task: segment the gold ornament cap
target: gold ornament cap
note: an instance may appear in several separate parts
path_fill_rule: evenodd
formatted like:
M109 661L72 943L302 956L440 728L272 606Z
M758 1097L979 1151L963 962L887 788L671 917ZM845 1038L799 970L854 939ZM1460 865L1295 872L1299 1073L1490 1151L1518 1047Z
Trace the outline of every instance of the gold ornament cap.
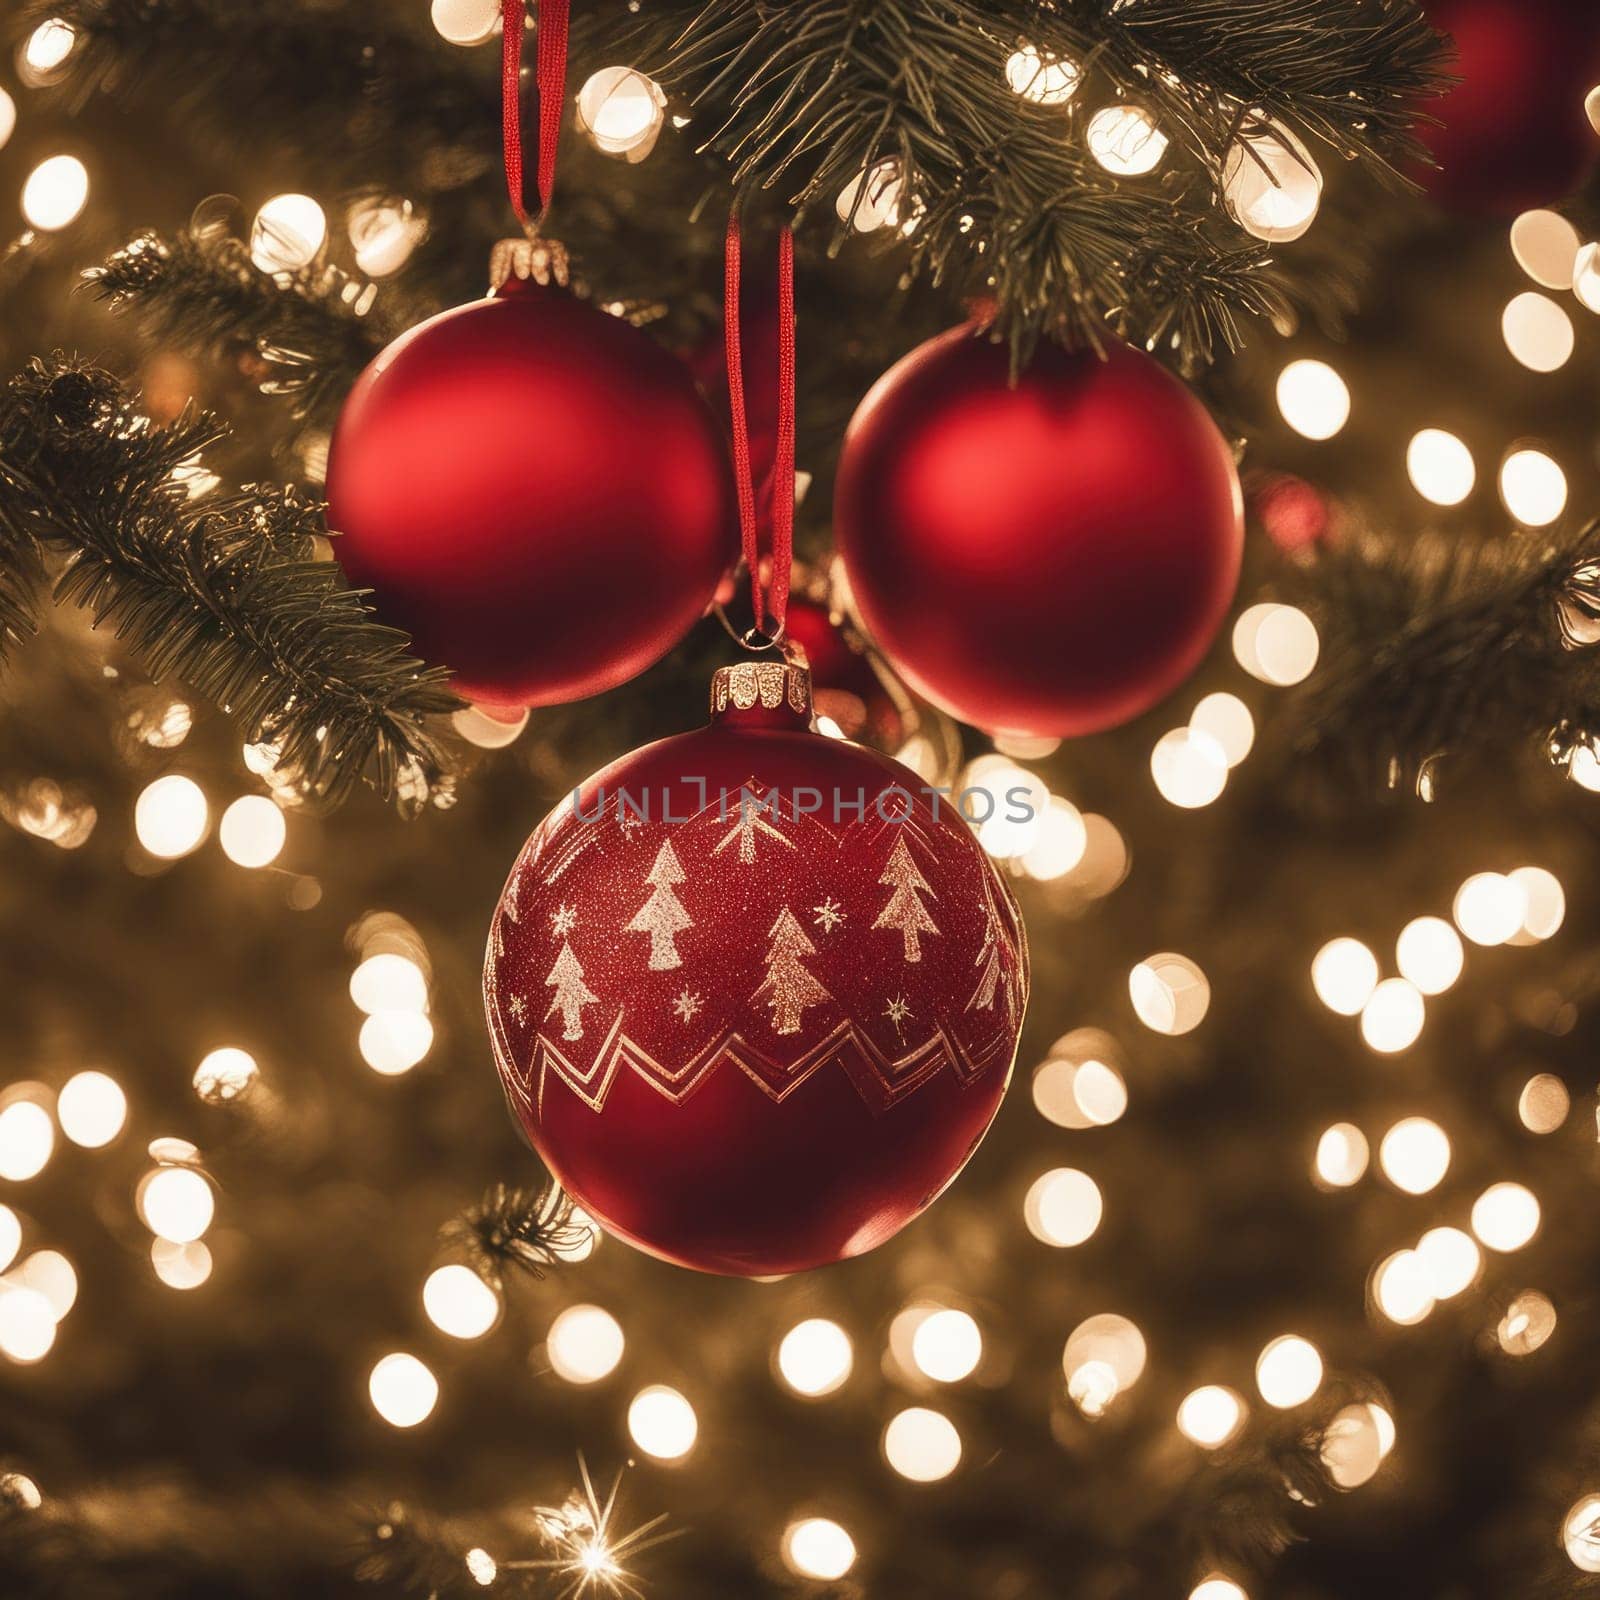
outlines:
M731 721L751 726L810 727L812 719L811 677L808 667L795 661L781 660L743 661L717 669L711 682L710 709L713 722Z

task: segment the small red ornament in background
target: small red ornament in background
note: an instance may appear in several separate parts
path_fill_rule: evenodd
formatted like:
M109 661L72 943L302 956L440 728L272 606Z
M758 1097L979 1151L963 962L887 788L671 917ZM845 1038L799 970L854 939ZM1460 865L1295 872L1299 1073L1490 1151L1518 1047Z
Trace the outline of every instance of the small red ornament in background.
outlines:
M1192 673L1213 641L1235 591L1242 551L1242 507L1232 451L1199 401L1152 358L1118 343L1101 356L1043 344L1013 386L1007 350L963 326L928 341L891 369L864 399L847 432L837 480L834 529L856 604L867 628L912 689L955 716L995 733L1078 736L1119 725L1155 705Z
M1328 537L1332 523L1332 512L1327 494L1302 478L1289 473L1266 473L1256 477L1247 485L1247 496L1251 510L1275 545L1286 554L1299 555L1312 551Z
M704 611L735 552L733 487L724 437L683 364L642 332L557 288L511 278L493 297L445 312L400 336L362 375L346 403L332 441L327 484L330 526L342 534L335 547L353 582L373 587L380 617L412 634L423 657L454 668L457 690L469 699L505 706L541 705L578 699L613 687L647 668L676 644Z
M911 772L877 753L814 733L804 669L772 660L721 669L714 683L712 726L643 747L592 777L533 833L511 873L491 928L484 989L494 1051L511 1109L551 1171L585 1209L626 1240L685 1267L746 1276L785 1274L855 1256L883 1242L923 1210L959 1171L992 1121L1009 1078L1028 990L1026 938L1010 894L949 798L934 804Z
M1585 97L1600 77L1600 11L1587 0L1423 0L1429 22L1453 38L1457 54L1447 68L1461 80L1443 98L1423 108L1443 125L1417 129L1440 167L1422 179L1438 202L1459 213L1509 217L1523 210L1561 199L1574 189L1600 149L1585 111Z

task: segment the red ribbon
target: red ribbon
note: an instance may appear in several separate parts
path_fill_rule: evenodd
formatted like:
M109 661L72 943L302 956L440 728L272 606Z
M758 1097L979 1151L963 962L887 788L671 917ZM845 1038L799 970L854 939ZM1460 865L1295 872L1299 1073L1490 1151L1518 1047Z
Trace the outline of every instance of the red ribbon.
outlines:
M741 235L737 214L730 216L725 245L725 344L735 474L743 553L749 571L755 627L775 639L782 636L790 588L795 502L795 333L793 243L791 230L785 226L779 236L778 269L779 296L778 313L779 358L777 428L770 502L770 593L763 593L758 512L751 457L740 330Z
M569 0L534 0L536 25L536 85L538 96L537 188L540 218L551 204L565 87L569 8ZM530 220L525 206L520 97L520 74L526 0L502 0L502 93L504 165L510 201L519 221L526 226Z

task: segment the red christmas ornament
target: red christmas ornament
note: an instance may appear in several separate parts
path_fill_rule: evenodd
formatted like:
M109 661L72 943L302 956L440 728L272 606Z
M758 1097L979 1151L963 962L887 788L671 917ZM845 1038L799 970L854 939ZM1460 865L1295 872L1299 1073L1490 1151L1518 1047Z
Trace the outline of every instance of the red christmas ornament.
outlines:
M994 732L1072 737L1119 725L1153 706L1191 674L1211 644L1235 591L1242 551L1242 505L1232 452L1198 399L1152 359L1122 344L1111 344L1104 358L1044 344L1014 385L1007 350L963 326L924 343L883 376L861 404L846 435L836 486L835 531L855 601L864 622L912 689L961 719Z
M1441 99L1423 108L1443 124L1417 130L1440 167L1423 178L1440 203L1463 213L1508 216L1570 194L1594 158L1598 143L1585 113L1585 97L1600 75L1600 17L1586 0L1424 0L1429 21L1453 38L1456 56L1449 69L1461 80Z
M492 924L484 981L490 1033L509 1105L554 1175L587 1211L631 1243L685 1267L750 1277L789 1273L855 1256L883 1242L923 1210L957 1174L991 1122L1009 1078L1029 982L1025 937L1014 901L949 798L924 794L915 775L884 756L812 732L806 673L773 661L721 669L713 685L713 724L639 749L595 775L536 829L514 867Z
M614 687L659 660L704 612L734 552L735 510L726 441L683 364L644 333L559 289L512 278L495 295L434 317L396 339L356 382L333 436L327 483L330 525L343 535L336 546L352 581L374 589L380 616L411 633L424 657L454 667L458 692L473 700L510 707L575 700Z

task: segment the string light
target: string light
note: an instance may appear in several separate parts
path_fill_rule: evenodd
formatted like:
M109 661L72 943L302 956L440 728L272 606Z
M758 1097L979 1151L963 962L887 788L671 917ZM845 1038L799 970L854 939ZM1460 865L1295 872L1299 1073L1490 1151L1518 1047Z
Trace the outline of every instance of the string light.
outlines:
M16 1364L33 1364L44 1358L54 1344L57 1330L57 1320L48 1301L38 1290L9 1283L0 1283L0 1354Z
M965 1311L946 1308L932 1312L919 1323L912 1338L912 1354L916 1367L927 1377L940 1383L955 1383L967 1378L978 1366L983 1350L982 1334L975 1320Z
M237 1100L250 1091L258 1076L258 1065L249 1053L237 1047L225 1046L210 1051L196 1067L192 1081L196 1094L205 1103L215 1105L226 1104Z
M57 76L75 47L78 35L72 25L57 16L41 22L32 32L22 46L18 59L19 75L29 87L41 87Z
M422 1012L428 1009L428 981L423 969L411 958L392 952L382 952L365 958L353 971L349 985L350 997L359 1010L369 1014L387 1011Z
M385 1077L407 1073L424 1059L432 1045L433 1027L427 1016L415 1012L387 1010L368 1015L359 1030L358 1046L363 1059L372 1070Z
M1162 160L1168 145L1168 138L1142 108L1128 104L1103 107L1090 118L1085 132L1090 155L1107 171L1120 176L1139 176L1151 172Z
M1258 1391L1265 1402L1277 1409L1291 1409L1310 1399L1321 1385L1323 1370L1322 1359L1315 1346L1299 1335L1288 1334L1275 1337L1261 1351L1256 1364L1255 1374Z
M1070 1334L1063 1351L1063 1369L1067 1377L1069 1398L1088 1416L1101 1416L1118 1396L1137 1384L1146 1366L1147 1348L1142 1333L1132 1321L1117 1313L1100 1313L1087 1318Z
M1347 1121L1326 1128L1319 1138L1313 1164L1314 1175L1325 1185L1336 1188L1353 1186L1365 1174L1369 1159L1368 1141L1359 1128Z
M48 1162L54 1146L54 1123L43 1099L47 1094L42 1085L26 1084L16 1086L6 1101L0 1104L0 1179L16 1182L26 1181L38 1175Z
M1530 1355L1542 1347L1554 1331L1557 1320L1555 1308L1547 1296L1536 1290L1525 1290L1514 1297L1497 1327L1496 1336L1502 1350L1507 1354L1519 1357Z
M1208 805L1220 796L1227 782L1229 765L1223 746L1209 734L1188 727L1171 730L1158 740L1152 751L1150 764L1155 786L1164 799L1179 808L1196 809Z
M1456 1227L1442 1226L1427 1230L1418 1242L1415 1253L1432 1294L1439 1300L1452 1298L1465 1290L1475 1281L1481 1266L1481 1253L1471 1236Z
M1250 1600L1247 1592L1236 1582L1220 1575L1213 1574L1204 1579L1191 1590L1188 1600Z
M269 865L280 853L286 840L287 827L283 812L272 799L262 796L242 796L226 808L219 822L219 841L224 854L239 867L257 869Z
M1077 1246L1088 1240L1098 1229L1103 1215L1103 1199L1099 1187L1089 1175L1075 1169L1059 1168L1042 1174L1028 1190L1024 1205L1024 1219L1031 1234L1045 1244L1063 1248Z
M857 1555L856 1546L848 1532L837 1522L822 1517L811 1517L792 1522L785 1531L782 1542L782 1551L785 1564L798 1575L829 1582L843 1578L853 1568Z
M1254 722L1248 707L1235 695L1225 692L1214 692L1203 697L1197 705L1189 723L1191 731L1209 736L1221 749L1228 767L1237 767L1249 753L1254 741Z
M1440 428L1426 428L1415 434L1408 445L1406 458L1408 475L1417 492L1432 503L1447 507L1459 505L1471 494L1476 482L1476 465L1469 447L1454 434Z
M1431 915L1414 919L1406 925L1397 939L1396 958L1401 974L1424 995L1433 996L1447 991L1459 978L1464 966L1464 949L1454 928L1445 920Z
M698 1432L696 1415L688 1400L675 1389L664 1385L652 1385L640 1391L631 1402L627 1418L630 1435L639 1448L652 1457L664 1461L679 1461L693 1448Z
M458 1263L440 1266L427 1277L423 1289L423 1302L426 1313L435 1326L448 1335L461 1340L473 1340L487 1333L499 1319L501 1308L499 1297L491 1286L467 1266Z
M284 193L269 198L256 213L251 229L250 256L257 269L269 274L291 273L309 265L321 251L327 236L326 216L316 200L304 194Z
M1486 947L1504 944L1520 930L1528 913L1526 890L1509 876L1491 872L1473 874L1460 885L1453 904L1452 914L1458 928L1470 941Z
M417 1357L404 1351L384 1355L371 1370L368 1383L369 1395L374 1408L382 1419L397 1428L411 1428L423 1422L435 1409L439 1395L439 1384L431 1370Z
M383 277L399 271L426 234L428 226L407 199L369 198L352 204L347 213L347 231L359 270L369 278Z
M1177 1414L1177 1426L1186 1438L1205 1449L1218 1449L1235 1437L1244 1423L1245 1405L1241 1396L1231 1389L1221 1385L1208 1385L1191 1391L1180 1404Z
M14 1259L20 1247L22 1236L21 1222L17 1215L10 1207L0 1204L0 1272L5 1271Z
M912 1407L901 1411L891 1419L884 1430L882 1446L886 1460L895 1472L913 1482L925 1483L937 1481L949 1476L959 1464L962 1451L960 1435L952 1422L940 1412L924 1407Z
M1518 1108L1519 1119L1529 1131L1542 1135L1554 1134L1565 1122L1570 1109L1570 1095L1564 1082L1553 1074L1541 1073L1528 1079L1519 1095Z
M1571 223L1558 213L1544 208L1522 212L1510 226L1510 243L1513 256L1524 273L1545 288L1559 290L1572 288L1574 280L1574 263L1580 247L1579 235Z
M1348 936L1332 939L1318 951L1311 964L1312 983L1319 999L1331 1010L1340 1015L1353 1016L1360 1014L1377 988L1379 977L1379 964L1370 948L1357 939Z
M1471 1214L1472 1231L1483 1245L1496 1252L1509 1253L1527 1245L1538 1231L1541 1215L1538 1199L1524 1186L1514 1182L1501 1182L1490 1186L1475 1200Z
M1374 1051L1387 1054L1397 1053L1410 1047L1420 1035L1425 1021L1425 1003L1419 990L1405 978L1389 978L1377 985L1362 1011L1360 1027L1363 1039Z
M847 1381L853 1366L853 1349L848 1334L835 1322L820 1317L799 1322L785 1334L778 1347L776 1359L779 1372L784 1382L796 1393L809 1398L818 1398L834 1393Z
M204 791L190 778L180 774L169 774L150 783L140 794L135 803L134 824L136 836L144 849L158 859L177 859L194 851L204 839L209 825L209 810Z
M66 1256L56 1250L46 1249L33 1252L20 1263L10 1275L10 1281L37 1292L44 1298L58 1322L68 1314L76 1300L78 1291L78 1279L76 1271Z
M138 1186L136 1202L140 1215L151 1232L174 1243L183 1244L198 1240L207 1230L214 1216L215 1200L211 1186L202 1174L187 1166L165 1166L148 1173Z
M890 157L879 161L850 180L840 192L835 207L838 217L859 233L870 233L885 227L896 228L902 224L903 183L899 158Z
M452 726L460 737L479 748L490 749L504 748L513 743L527 726L531 713L525 707L508 719L476 705L469 705L452 714Z
M1209 1007L1210 987L1204 973L1195 962L1180 954L1169 952L1150 956L1131 970L1129 980L1130 999L1138 1019L1154 1032L1172 1036L1185 1034L1199 1025Z
M1405 1249L1390 1255L1375 1269L1372 1279L1372 1295L1379 1311L1392 1322L1404 1326L1420 1323L1432 1312L1436 1298L1430 1288L1428 1276L1415 1250Z
M152 1240L151 1249L152 1266L159 1279L171 1289L187 1291L200 1287L209 1279L214 1264L210 1250L202 1240L179 1244L159 1237Z
M1572 286L1575 297L1588 311L1600 313L1600 242L1592 242L1583 246L1575 260Z
M1576 1502L1568 1511L1563 1520L1561 1532L1562 1545L1569 1559L1579 1570L1590 1573L1600 1573L1600 1495L1588 1494Z
M1259 680L1278 687L1292 686L1304 680L1314 670L1320 653L1320 639L1311 618L1296 607L1267 602L1249 607L1237 620L1232 635L1233 653L1243 668Z
M1392 1445L1392 1434L1387 1434L1379 1418L1388 1419L1380 1407L1359 1402L1346 1406L1336 1413L1324 1432L1319 1454L1332 1482L1341 1489L1350 1490L1361 1486L1374 1477Z
M553 1370L565 1381L577 1385L596 1383L610 1375L620 1363L626 1346L623 1330L615 1318L600 1306L579 1304L564 1309L553 1321L547 1335L546 1350Z
M1035 841L1020 858L1024 873L1038 881L1053 881L1072 871L1084 858L1088 843L1088 831L1083 817L1077 808L1062 797L1052 795L1040 818Z
M58 231L68 226L78 217L87 201L89 189L89 175L84 163L72 155L62 154L47 159L36 166L25 181L21 198L23 216L32 227L45 232Z
M1540 942L1553 936L1561 928L1565 913L1565 894L1559 879L1545 868L1525 866L1513 870L1508 876L1512 884L1522 892L1526 907L1520 929L1508 941L1513 944Z
M1320 360L1303 358L1292 361L1283 368L1277 380L1276 397L1281 414L1292 429L1308 439L1323 442L1342 431L1350 415L1351 399L1346 383L1335 369Z
M1505 307L1502 317L1502 334L1508 349L1519 363L1535 372L1546 373L1557 370L1570 359L1575 345L1575 334L1571 320L1562 307L1548 297L1535 291L1526 291L1514 297Z
M1507 509L1518 522L1529 527L1544 527L1558 519L1566 506L1568 491L1566 477L1559 465L1543 451L1531 448L1512 451L1505 459L1500 470L1499 485L1501 497Z
M430 14L433 27L443 39L456 46L469 47L483 43L494 36L501 24L501 8L498 0L431 0Z
M1388 1180L1405 1193L1419 1195L1431 1191L1445 1177L1451 1158L1449 1138L1438 1124L1425 1117L1414 1116L1402 1119L1391 1126L1384 1135L1379 1145L1379 1165Z
M127 1098L116 1081L107 1074L96 1070L86 1070L73 1075L62 1087L56 1102L56 1116L63 1133L70 1141L84 1148L99 1149L111 1143L123 1129L127 1115Z
M666 95L655 81L633 68L616 66L599 69L586 80L577 97L577 125L601 152L636 163L646 158L655 146L665 119Z
M1323 185L1321 171L1302 142L1289 129L1257 112L1251 121L1230 144L1224 160L1221 187L1223 201L1230 215L1246 233L1267 242L1283 244L1305 235L1318 213Z
M1005 75L1009 87L1022 98L1044 105L1061 105L1070 100L1081 83L1082 71L1078 64L1069 58L1044 55L1032 44L1023 44L1008 57L1005 66Z

